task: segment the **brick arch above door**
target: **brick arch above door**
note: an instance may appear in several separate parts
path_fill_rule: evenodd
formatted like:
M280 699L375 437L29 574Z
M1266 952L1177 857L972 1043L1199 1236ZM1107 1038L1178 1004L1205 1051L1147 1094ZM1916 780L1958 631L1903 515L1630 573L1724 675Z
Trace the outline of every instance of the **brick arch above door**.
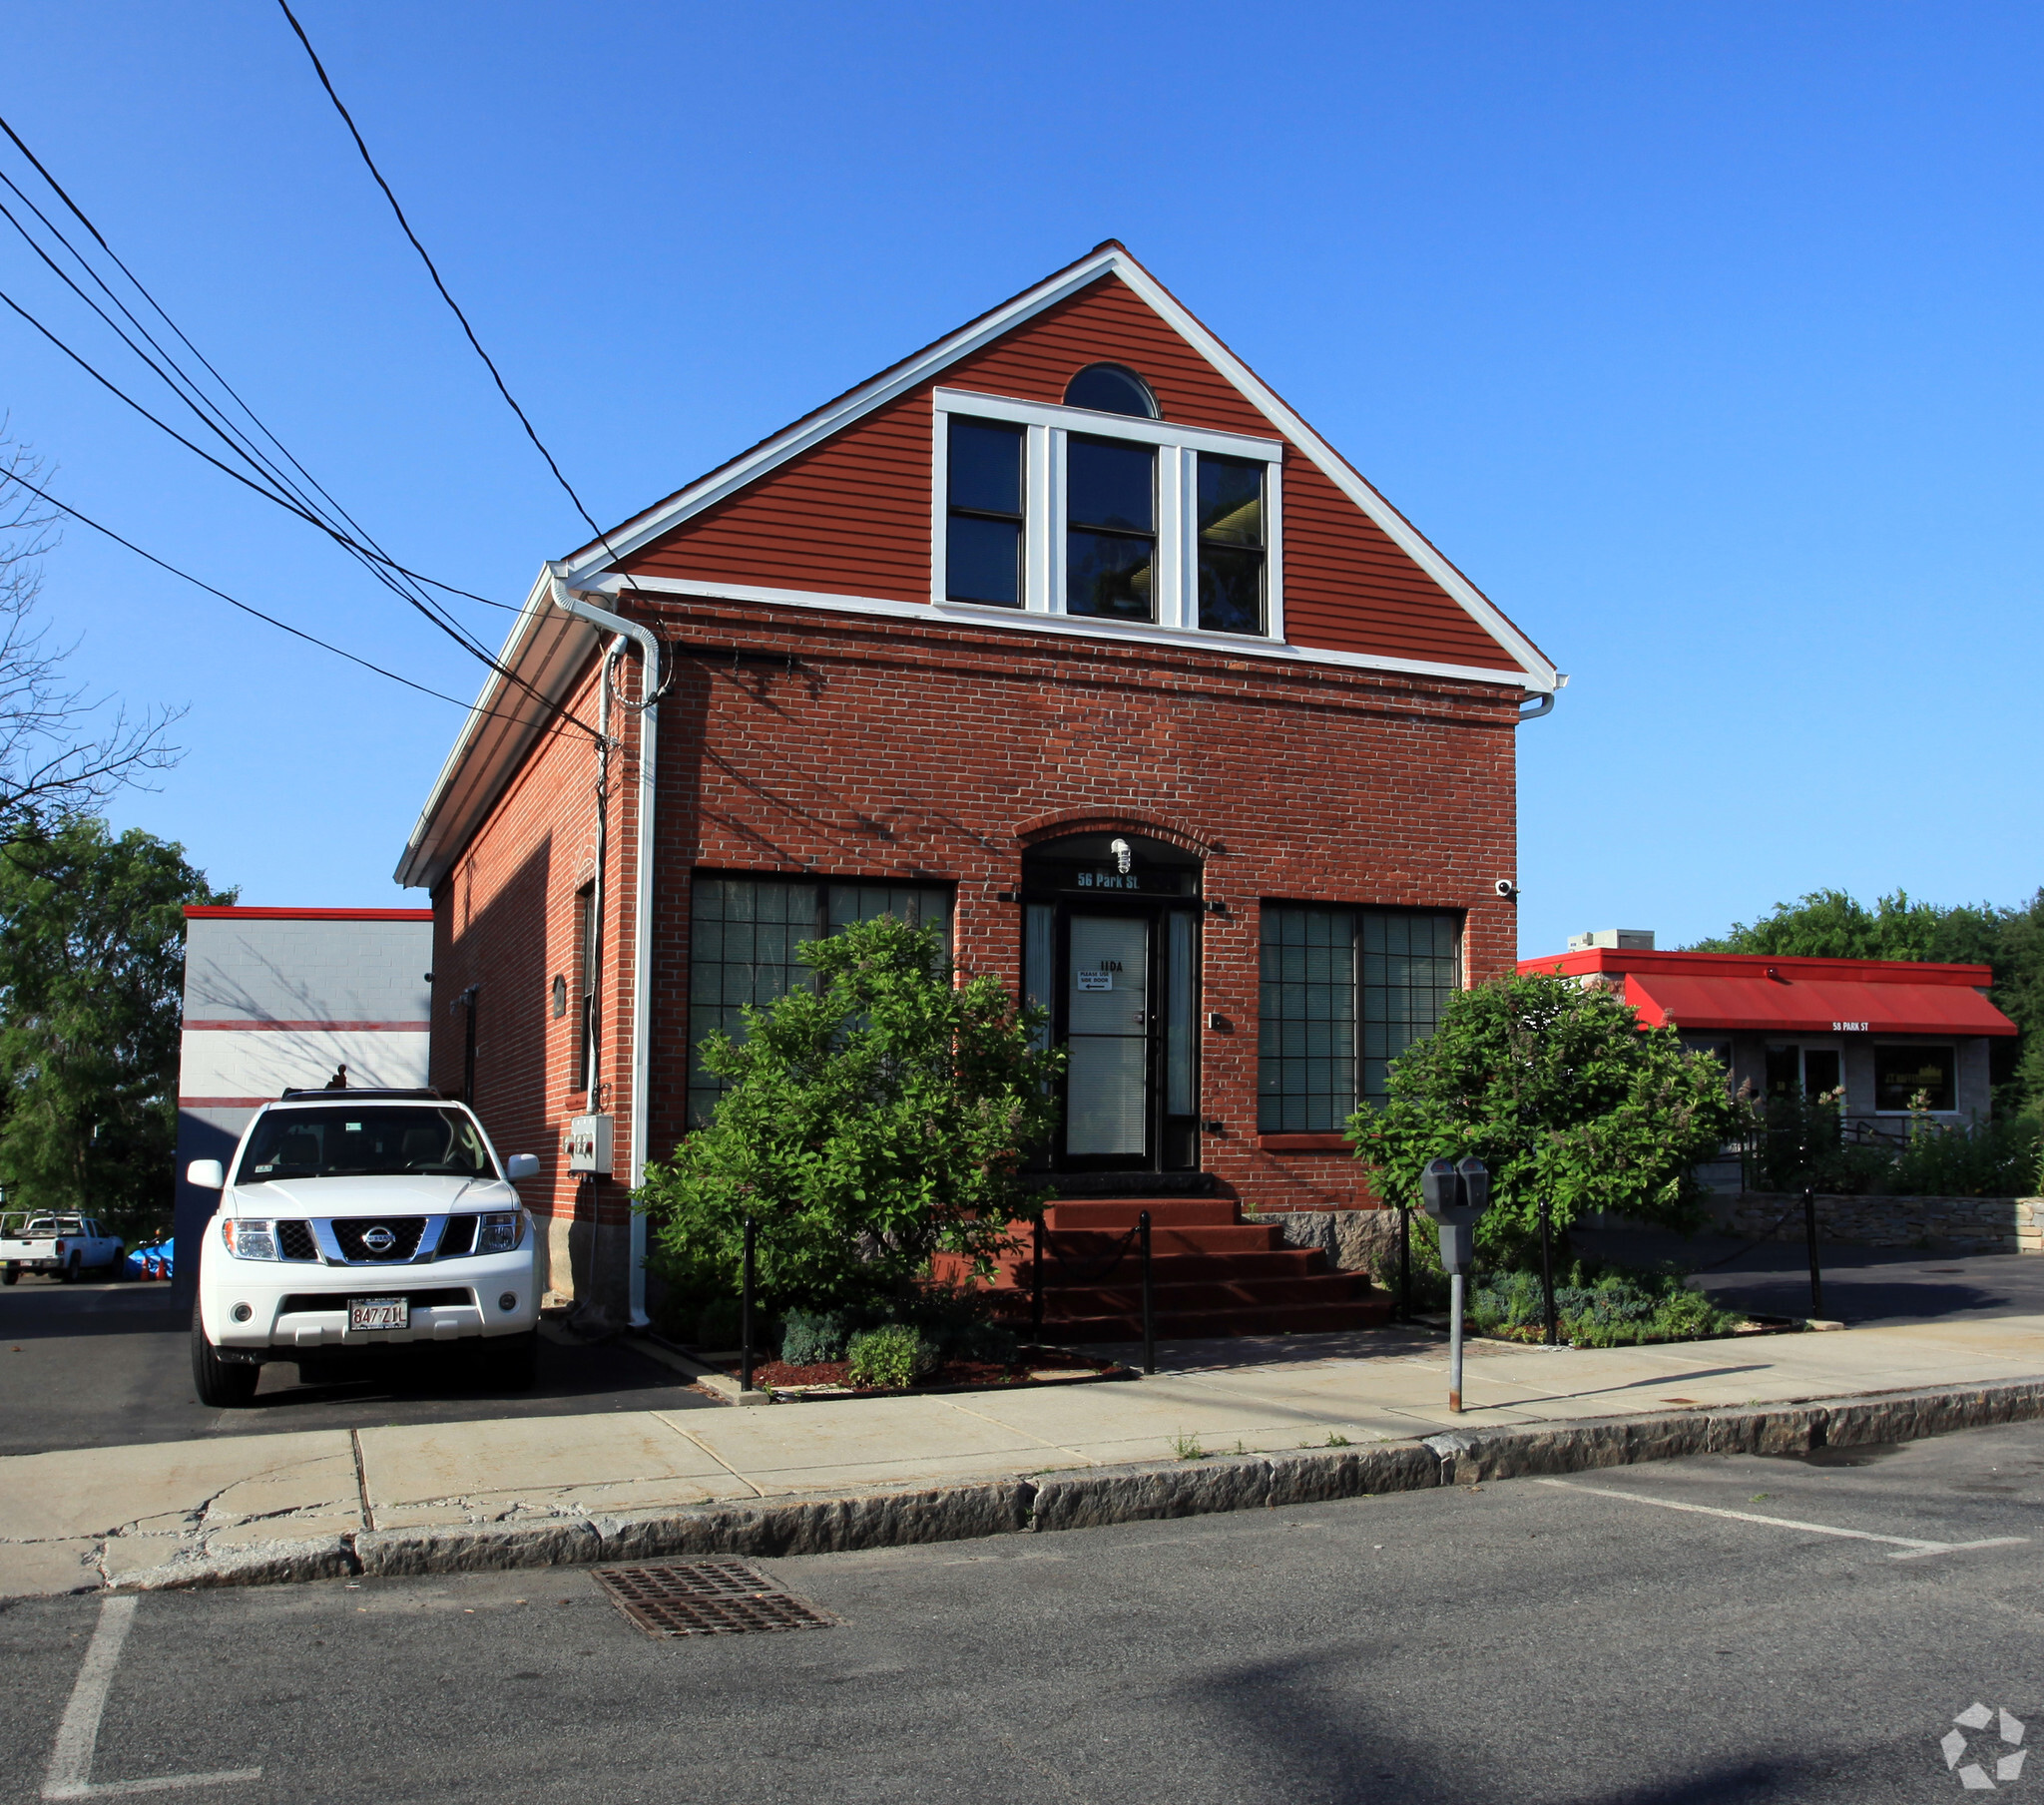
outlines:
M1120 810L1076 808L1036 816L1016 826L1015 840L1025 849L1047 841L1088 833L1109 832L1133 833L1164 841L1203 858L1225 852L1224 843L1175 818Z

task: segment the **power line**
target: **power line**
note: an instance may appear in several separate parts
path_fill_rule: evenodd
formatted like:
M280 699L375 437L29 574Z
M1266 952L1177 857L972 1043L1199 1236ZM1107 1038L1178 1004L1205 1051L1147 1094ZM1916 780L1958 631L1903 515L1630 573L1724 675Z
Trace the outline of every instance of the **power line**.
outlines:
M406 687L466 710L474 705L414 681L291 625L246 603L144 549L122 535L12 471L0 472L0 490L13 483L47 504L120 545L142 559L270 626ZM516 721L518 717L482 710L485 717ZM570 714L564 717L578 725L582 724Z
M380 171L345 105L340 99L306 33L285 0L277 0L282 13L307 54L319 82L346 127L363 162L391 208L405 235L422 260L438 292L455 316L470 344L488 370L500 394L595 537L611 552L607 538L537 433L445 283L431 257L410 225L392 189Z

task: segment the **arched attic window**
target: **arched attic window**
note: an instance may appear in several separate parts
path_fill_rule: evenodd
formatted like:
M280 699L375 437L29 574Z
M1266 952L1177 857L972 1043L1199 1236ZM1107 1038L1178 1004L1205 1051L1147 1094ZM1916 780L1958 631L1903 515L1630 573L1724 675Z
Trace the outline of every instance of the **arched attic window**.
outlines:
M1069 382L1064 397L1065 405L1097 411L1152 419L1161 417L1155 397L1144 379L1126 367L1110 363L1098 363L1082 369Z

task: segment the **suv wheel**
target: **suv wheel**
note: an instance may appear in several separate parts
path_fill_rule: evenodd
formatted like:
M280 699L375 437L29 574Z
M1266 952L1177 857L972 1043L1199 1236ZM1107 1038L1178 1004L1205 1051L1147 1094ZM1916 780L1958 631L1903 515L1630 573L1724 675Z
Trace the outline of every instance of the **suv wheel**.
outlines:
M211 1409L246 1407L252 1402L260 1373L259 1365L226 1362L206 1336L200 1307L195 1301L191 1336L192 1358L195 1390L200 1402Z

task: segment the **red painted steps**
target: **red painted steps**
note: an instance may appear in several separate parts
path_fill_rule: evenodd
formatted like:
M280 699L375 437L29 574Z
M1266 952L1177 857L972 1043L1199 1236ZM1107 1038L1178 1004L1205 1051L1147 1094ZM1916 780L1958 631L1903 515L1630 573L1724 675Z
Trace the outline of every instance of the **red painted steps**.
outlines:
M1130 1233L1146 1208L1152 1219L1152 1269L1156 1335L1174 1339L1346 1330L1380 1325L1389 1317L1390 1301L1361 1274L1331 1270L1320 1250L1285 1247L1278 1226L1243 1221L1238 1204L1223 1197L1059 1200L1046 1211L1045 1338L1060 1343L1135 1340L1142 1334L1140 1257ZM1028 1321L1034 1273L1030 1228L1014 1224L1016 1250L1000 1259L992 1284L996 1314L1010 1321ZM933 1275L955 1283L966 1275L961 1259L939 1255Z

